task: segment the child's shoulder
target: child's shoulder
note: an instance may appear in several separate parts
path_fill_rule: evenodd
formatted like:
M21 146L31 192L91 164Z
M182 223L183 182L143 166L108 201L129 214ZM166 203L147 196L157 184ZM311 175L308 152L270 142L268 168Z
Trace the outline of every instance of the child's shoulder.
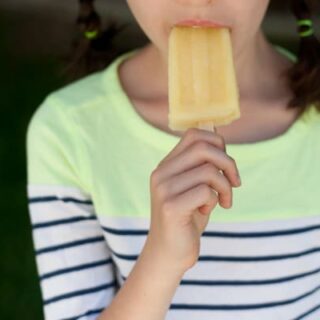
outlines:
M33 115L41 119L41 116L48 117L52 117L57 119L60 117L67 117L71 114L81 120L90 119L96 120L97 116L101 115L100 111L108 114L112 114L112 104L117 103L123 94L122 88L120 83L117 66L127 57L134 54L139 49L134 49L119 55L106 67L99 71L96 71L82 78L72 82L56 90L49 93L35 111Z
M92 74L86 76L69 84L49 93L45 100L57 105L61 105L68 110L76 109L80 109L85 106L94 104L105 96L105 91L102 85L102 77L103 71L98 71Z
M103 80L105 72L108 72L109 66L101 71L97 71L80 79L74 81L47 94L34 111L32 118L41 121L49 120L51 118L56 120L58 126L60 119L64 122L62 118L68 117L72 114L80 115L84 113L88 114L90 112L85 112L86 109L94 107L98 105L105 105L107 97L107 89Z
M89 115L91 113L84 111L98 104L101 104L105 96L105 92L103 88L101 79L102 77L103 71L98 71L73 82L49 93L35 109L29 120L27 131L29 135L31 132L35 132L39 135L50 130L50 132L61 136L63 132L72 130L72 127L75 122L75 116L79 117L83 114Z

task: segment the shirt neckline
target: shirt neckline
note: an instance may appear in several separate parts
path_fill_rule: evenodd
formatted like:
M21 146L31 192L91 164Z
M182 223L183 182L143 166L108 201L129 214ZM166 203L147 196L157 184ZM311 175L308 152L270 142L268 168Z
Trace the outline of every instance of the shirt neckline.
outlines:
M123 120L125 125L125 129L129 130L131 134L135 135L158 148L171 149L179 142L181 138L158 128L146 121L137 113L128 96L122 87L118 71L119 65L142 48L138 48L120 55L103 71L103 85L108 94L108 98L112 100L112 107L115 111ZM298 136L307 129L306 119L308 114L315 112L313 104L306 111L298 117L284 133L272 138L250 143L226 144L227 153L238 160L253 159L261 158L265 156L270 156L271 154L292 144L291 140ZM278 45L273 46L281 53L294 62L296 61L296 56L286 49Z

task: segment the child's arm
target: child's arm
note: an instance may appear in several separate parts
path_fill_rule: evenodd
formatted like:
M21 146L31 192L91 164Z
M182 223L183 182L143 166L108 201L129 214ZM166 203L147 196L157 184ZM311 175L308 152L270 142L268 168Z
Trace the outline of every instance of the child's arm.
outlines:
M182 277L185 272L183 268L173 267L173 264L169 263L168 259L152 246L151 242L147 238L144 248L130 274L126 281L118 292L112 302L98 318L98 320L164 320L175 292L180 283Z
M49 97L34 116L29 125L27 133L27 161L29 210L32 224L37 266L39 275L46 320L70 319L131 320L160 320L164 319L176 290L186 269L168 257L167 250L156 250L161 246L155 245L156 241L148 235L144 248L130 274L121 288L118 287L116 279L116 269L112 259L112 254L96 214L90 194L90 183L89 170L83 166L85 159L79 133L70 112L59 100Z

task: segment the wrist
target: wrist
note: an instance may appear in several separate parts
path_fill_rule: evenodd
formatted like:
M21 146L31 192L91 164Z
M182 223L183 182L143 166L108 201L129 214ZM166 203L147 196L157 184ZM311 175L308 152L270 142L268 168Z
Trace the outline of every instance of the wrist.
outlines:
M157 246L150 236L148 236L144 246L142 254L142 258L151 261L160 268L164 274L169 274L181 278L183 277L183 274L190 268L182 264L180 264L176 261L172 261L168 256L166 252Z

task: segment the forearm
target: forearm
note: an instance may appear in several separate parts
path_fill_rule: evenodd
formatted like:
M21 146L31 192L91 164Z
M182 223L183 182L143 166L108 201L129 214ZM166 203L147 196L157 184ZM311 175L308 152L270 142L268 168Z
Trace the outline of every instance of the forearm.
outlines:
M134 267L123 285L119 290L111 303L100 315L98 320L164 320L176 290L179 285L184 272L181 268L177 268L167 264L164 258L160 256L160 253L156 252L146 243L146 244Z

